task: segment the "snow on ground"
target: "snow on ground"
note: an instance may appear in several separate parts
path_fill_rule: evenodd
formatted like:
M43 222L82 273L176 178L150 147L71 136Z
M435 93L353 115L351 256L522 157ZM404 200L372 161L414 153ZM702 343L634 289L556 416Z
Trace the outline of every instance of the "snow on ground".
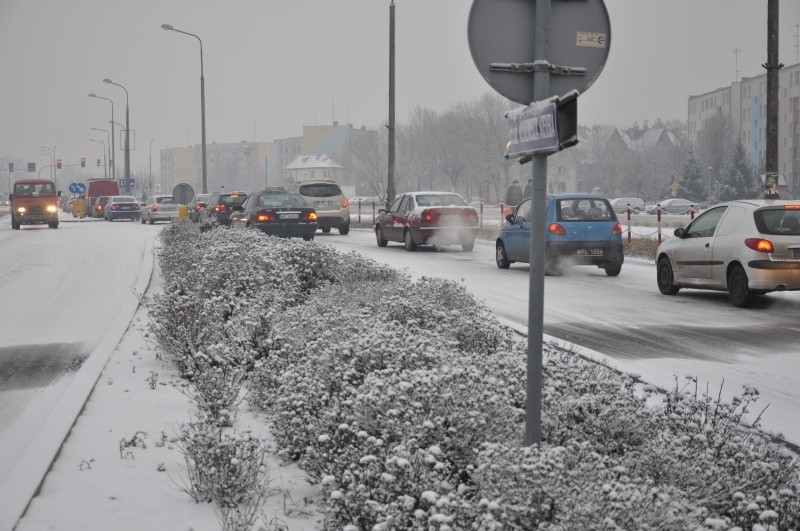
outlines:
M220 529L213 504L197 504L181 489L185 476L183 457L174 444L178 423L188 421L191 413L190 401L174 384L180 382L177 372L158 359L147 339L148 318L146 308L140 305L129 328L107 363L83 411L72 428L37 495L16 527L18 531L51 529L66 530L127 530L158 529L202 531ZM270 458L270 496L262 510L267 522L287 524L292 531L316 529L318 516L315 503L318 492L306 482L304 473L294 464L286 465L276 458ZM264 419L251 412L243 411L235 426L239 431L264 429ZM150 290L161 289L157 271ZM269 433L261 433L268 441Z

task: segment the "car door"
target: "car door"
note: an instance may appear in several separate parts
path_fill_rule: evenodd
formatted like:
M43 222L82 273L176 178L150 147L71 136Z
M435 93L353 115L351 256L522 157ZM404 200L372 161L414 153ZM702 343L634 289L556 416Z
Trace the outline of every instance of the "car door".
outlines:
M513 261L525 262L529 262L530 258L530 237L531 215L531 199L526 199L511 213L513 221L507 224L504 230L503 240L508 258Z
M247 221L248 210L250 202L251 196L246 199L242 205L242 210L235 210L231 213L230 218L230 228L242 228L246 227Z
M675 252L676 269L679 276L687 280L706 280L711 278L713 261L713 244L714 234L721 219L728 207L720 206L704 212L685 228L683 237Z
M387 212L386 211L381 219L380 227L384 238L388 240L396 241L400 241L402 237L402 232L395 227L395 217L399 211L401 202L406 198L403 195L396 198L390 206Z

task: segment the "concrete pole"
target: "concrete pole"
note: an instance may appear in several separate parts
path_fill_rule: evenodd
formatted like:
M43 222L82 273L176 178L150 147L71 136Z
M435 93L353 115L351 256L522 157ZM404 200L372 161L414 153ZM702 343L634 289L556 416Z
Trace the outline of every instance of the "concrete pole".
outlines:
M778 112L779 90L779 71L783 65L779 63L779 0L768 0L768 34L767 38L768 54L767 63L763 65L767 72L767 109L766 132L766 173L778 172Z
M395 7L394 0L390 4L390 12L389 67L389 113L388 136L388 171L387 194L386 200L388 204L394 201L396 195L395 182Z

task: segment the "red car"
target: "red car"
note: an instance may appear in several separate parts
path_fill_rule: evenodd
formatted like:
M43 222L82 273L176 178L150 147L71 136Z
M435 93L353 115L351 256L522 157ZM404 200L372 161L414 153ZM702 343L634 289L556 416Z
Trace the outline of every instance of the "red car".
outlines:
M467 205L459 195L449 192L412 192L398 196L387 211L380 209L374 228L378 247L385 247L389 241L403 242L407 251L413 251L418 245L429 244L437 246L452 244L460 244L464 251L471 251L480 226L478 214L475 209Z

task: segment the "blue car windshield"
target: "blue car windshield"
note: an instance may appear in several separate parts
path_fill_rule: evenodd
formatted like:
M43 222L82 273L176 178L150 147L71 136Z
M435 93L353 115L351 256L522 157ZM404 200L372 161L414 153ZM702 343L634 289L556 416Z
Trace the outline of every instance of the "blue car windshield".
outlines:
M556 201L558 217L558 221L611 221L616 219L612 208L606 199L596 198L565 198Z

